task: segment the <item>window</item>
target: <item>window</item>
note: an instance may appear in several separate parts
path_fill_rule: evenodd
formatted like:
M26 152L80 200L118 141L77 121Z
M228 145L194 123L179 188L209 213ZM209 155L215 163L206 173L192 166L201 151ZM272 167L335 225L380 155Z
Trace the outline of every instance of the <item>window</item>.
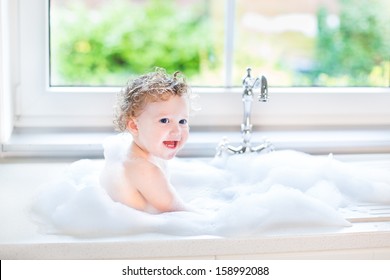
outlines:
M223 13L218 12L219 7L224 5L223 1L173 0L166 1L152 0L135 1L128 0L72 1L50 0L50 82L52 86L103 86L109 85L122 86L129 77L145 73L157 66L165 68L170 73L180 70L198 86L221 86L224 78L219 75L223 60L223 39Z
M381 32L371 39L382 48L375 51L375 64L363 74L354 74L349 78L344 77L350 73L356 73L349 70L342 72L320 71L320 63L315 63L317 43L313 36L313 27L308 27L317 22L326 22L326 32L341 25L342 21L333 14L341 11L341 7L333 5L322 7L321 3L335 3L335 1L309 1L318 5L314 7L302 6L307 10L290 14L289 8L292 4L280 6L281 2L232 0L222 1L183 1L179 5L199 5L199 13L193 14L206 16L206 22L212 24L206 35L211 37L210 47L206 47L206 66L202 65L199 76L189 74L191 83L201 85L193 90L201 94L202 111L193 119L192 126L240 126L242 115L241 93L240 82L247 66L253 66L255 75L266 74L270 87L270 101L266 104L254 103L252 121L256 128L298 126L308 127L317 126L335 126L386 125L390 124L389 69L388 46L384 47L377 36L385 38L389 33L384 30L390 25L381 25ZM124 75L105 83L93 81L87 88L81 79L73 84L61 76L57 67L60 62L49 58L58 51L52 49L57 44L49 39L59 38L65 42L73 36L73 32L62 33L58 31L55 23L49 28L49 0L19 0L18 12L20 39L20 55L13 58L17 62L20 57L20 85L16 90L16 118L15 125L19 127L99 127L104 126L111 127L111 112L118 81L125 79ZM322 49L318 49L322 60L323 69L333 66L326 58ZM91 46L82 41L75 45L79 51L86 52ZM384 9L390 9L386 1L364 1L371 9L372 3L385 4ZM382 21L382 17L371 14L371 18L361 22ZM93 20L91 14L85 14L83 21L86 25ZM342 85L362 86L361 77L374 77L365 80L362 87L338 87ZM354 64L354 58L362 58L360 54L350 57L346 64ZM213 18L211 10L218 11L218 15ZM146 5L144 1L136 1L137 5ZM323 36L329 41L336 42L333 38ZM87 2L100 4L104 1L91 1ZM251 47L260 45L258 52ZM71 2L81 1L62 1L60 5ZM260 4L269 5L266 10ZM291 26L285 21L297 23ZM352 10L360 12L367 9ZM257 38L257 32L263 34ZM361 36L356 34L350 38ZM389 43L387 38L383 44ZM270 30L263 30L268 26ZM50 30L52 35L48 36Z
M115 0L74 1L50 0L50 86L92 86L123 85L129 76L144 73L156 66L164 67L170 72L182 70L194 86L214 87L231 85L238 86L248 64L271 77L273 86L365 86L388 87L390 83L390 5L383 0L370 1L354 0L289 1L277 0L273 1L261 0L254 1L242 0L232 1L160 0Z
M276 0L272 1L262 0L258 1L238 0L235 21L237 34L235 42L234 59L235 70L244 68L246 64L251 63L272 78L272 84L276 86L320 86L324 87L335 86L363 86L386 87L390 86L390 16L390 2L383 0L315 0L311 1L299 0L290 1ZM240 82L235 76L235 85Z

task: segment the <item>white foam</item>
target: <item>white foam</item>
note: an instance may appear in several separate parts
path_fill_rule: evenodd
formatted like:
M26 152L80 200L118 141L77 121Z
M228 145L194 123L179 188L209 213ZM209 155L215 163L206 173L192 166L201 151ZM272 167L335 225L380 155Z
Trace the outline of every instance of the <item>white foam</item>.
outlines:
M40 223L44 232L84 237L110 236L155 233L175 235L208 235L231 236L260 234L284 229L342 227L350 225L336 209L360 202L371 202L390 203L390 175L383 170L369 170L335 160L331 157L318 157L294 151L277 151L267 154L247 154L215 159L209 162L195 159L174 159L169 163L171 180L182 199L195 211L154 214L144 213L112 201L105 191L99 186L99 178L105 164L105 181L114 177L116 166L119 166L130 139L123 135L108 138L104 143L105 161L82 160L73 163L59 180L50 184L40 193L32 208L35 217Z

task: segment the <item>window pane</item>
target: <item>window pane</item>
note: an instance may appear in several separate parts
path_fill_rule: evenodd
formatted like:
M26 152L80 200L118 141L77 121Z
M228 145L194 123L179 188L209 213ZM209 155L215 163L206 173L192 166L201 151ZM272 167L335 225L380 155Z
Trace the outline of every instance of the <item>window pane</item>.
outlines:
M236 27L234 69L234 83L240 86L243 70L250 64L256 73L262 73L269 77L271 86L379 86L388 87L390 82L390 2L386 0L315 0L311 1L301 0L288 1L282 0L259 0L255 1L247 0L236 0Z
M219 7L223 7L223 0L214 1L184 0L161 1L157 0L82 0L50 0L50 47L51 53L50 82L51 86L80 86L88 85L95 86L104 85L109 86L118 85L122 86L131 75L137 75L150 71L156 66L166 68L168 72L179 70L185 73L192 84L203 86L221 86L223 82L223 13Z
M147 72L157 66L166 68L170 72L182 70L193 86L223 86L230 83L240 87L246 67L251 66L254 74L265 74L271 86L390 86L390 2L383 0L287 0L238 0L232 1L212 0L50 0L50 86L104 86L123 85L130 76ZM234 39L233 64L233 82L224 80L230 70L225 68L225 50L226 35ZM226 5L235 3L234 30L225 30Z

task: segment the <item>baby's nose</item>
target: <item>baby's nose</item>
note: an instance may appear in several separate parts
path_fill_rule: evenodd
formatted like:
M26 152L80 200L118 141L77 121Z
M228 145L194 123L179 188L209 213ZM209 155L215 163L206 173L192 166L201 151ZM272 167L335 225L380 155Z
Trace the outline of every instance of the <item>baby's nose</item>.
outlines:
M173 135L180 135L181 130L179 125L177 124L172 124L170 131L170 134Z

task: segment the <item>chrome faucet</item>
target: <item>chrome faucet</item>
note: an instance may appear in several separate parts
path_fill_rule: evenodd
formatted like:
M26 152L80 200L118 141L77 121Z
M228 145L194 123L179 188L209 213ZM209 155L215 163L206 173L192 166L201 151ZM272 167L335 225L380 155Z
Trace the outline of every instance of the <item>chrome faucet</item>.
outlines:
M251 108L253 100L253 89L260 89L260 93L258 97L258 101L264 102L268 102L268 88L267 79L263 76L255 78L251 77L251 68L247 68L247 73L244 77L242 81L243 86L243 90L242 99L244 107L243 121L241 125L242 141L241 145L237 147L231 146L226 138L222 139L217 148L217 156L221 156L223 152L234 154L238 154L248 152L260 152L264 150L273 150L273 145L269 142L264 140L263 143L257 146L253 147L250 142L252 134L251 113Z

